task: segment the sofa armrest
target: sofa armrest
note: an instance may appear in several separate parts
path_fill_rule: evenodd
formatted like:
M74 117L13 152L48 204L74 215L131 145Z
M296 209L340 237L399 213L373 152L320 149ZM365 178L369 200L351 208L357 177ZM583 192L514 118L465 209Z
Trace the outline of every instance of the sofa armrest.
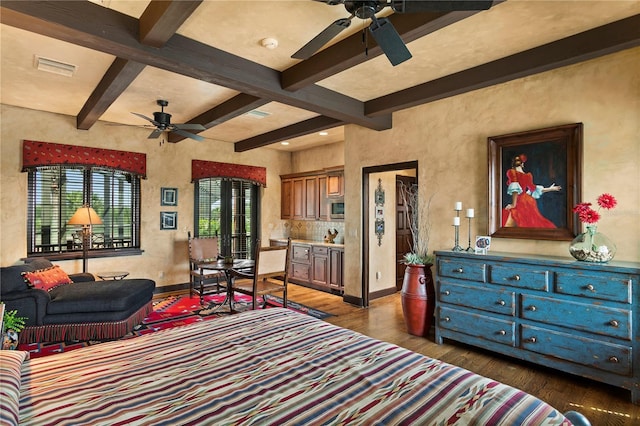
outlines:
M7 311L14 310L18 311L18 316L26 317L26 326L43 325L43 319L46 314L47 307L51 299L48 292L40 289L31 288L24 291L6 293L2 294L2 300L5 304Z
M74 283L83 282L87 282L96 281L96 279L94 275L90 273L78 273L74 274L69 274L69 276Z

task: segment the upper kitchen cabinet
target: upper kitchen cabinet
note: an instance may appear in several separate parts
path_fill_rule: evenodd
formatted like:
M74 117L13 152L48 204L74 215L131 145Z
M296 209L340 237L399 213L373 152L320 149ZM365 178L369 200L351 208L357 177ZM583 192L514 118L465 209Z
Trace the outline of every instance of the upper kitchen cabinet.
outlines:
M342 173L332 170L328 173L323 170L281 176L281 219L330 221L330 200L344 195L344 187Z

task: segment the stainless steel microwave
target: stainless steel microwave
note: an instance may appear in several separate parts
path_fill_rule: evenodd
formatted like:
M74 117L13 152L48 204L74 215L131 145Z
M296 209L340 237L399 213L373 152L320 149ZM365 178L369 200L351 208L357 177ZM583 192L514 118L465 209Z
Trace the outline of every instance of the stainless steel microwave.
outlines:
M330 200L330 218L333 219L344 219L344 201L341 199Z

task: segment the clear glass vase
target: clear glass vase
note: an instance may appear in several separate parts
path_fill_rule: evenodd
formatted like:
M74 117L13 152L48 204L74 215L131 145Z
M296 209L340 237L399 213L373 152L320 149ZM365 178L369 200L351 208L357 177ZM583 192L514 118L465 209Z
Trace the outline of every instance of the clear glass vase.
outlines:
M587 225L587 231L577 236L571 243L569 249L570 254L576 259L581 261L605 263L613 259L616 251L616 246L610 239L603 234L597 231L597 225Z

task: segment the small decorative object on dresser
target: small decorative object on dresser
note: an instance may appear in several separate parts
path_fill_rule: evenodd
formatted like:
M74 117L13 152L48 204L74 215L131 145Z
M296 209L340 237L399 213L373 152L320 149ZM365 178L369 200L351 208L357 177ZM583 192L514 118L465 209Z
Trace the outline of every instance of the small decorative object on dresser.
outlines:
M617 204L617 200L610 194L604 193L597 198L598 210L591 209L591 203L579 203L573 208L573 212L578 214L578 219L586 224L587 231L578 235L570 244L569 249L570 254L576 259L582 261L605 263L613 259L616 251L616 246L610 239L601 233L597 232L597 223L600 218L600 209L612 210Z
M441 344L445 338L465 343L629 390L633 404L640 404L640 323L640 262L585 263L559 257L500 253L493 252L484 256L448 251L436 251L436 343Z

